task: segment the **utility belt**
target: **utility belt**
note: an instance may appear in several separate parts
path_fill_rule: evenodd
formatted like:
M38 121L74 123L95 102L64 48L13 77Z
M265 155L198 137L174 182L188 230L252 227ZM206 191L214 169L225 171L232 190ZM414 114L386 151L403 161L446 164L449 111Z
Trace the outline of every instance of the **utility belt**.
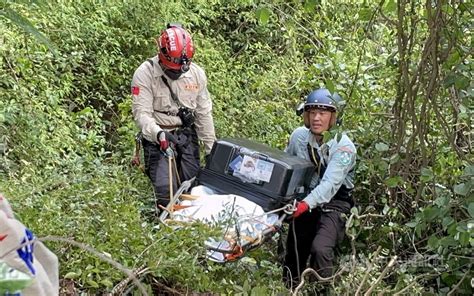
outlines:
M168 111L153 110L156 112L160 113L165 114L168 116L176 116L180 118L182 122L182 127L186 128L190 127L194 127L195 117L194 111L186 107L181 107L180 106L177 113Z
M179 143L178 146L182 145L186 145L194 141L197 143L197 134L194 126L190 127L185 127L178 125L160 125L161 128L173 134L178 135L183 134L187 137L186 143ZM145 168L141 165L141 161L140 152L142 147L149 146L156 146L160 145L156 142L151 142L144 138L142 132L138 132L135 137L135 150L134 155L131 161L131 165L139 167L143 172Z
M160 125L160 127L164 130L169 131L167 132L171 132L184 128L180 125Z

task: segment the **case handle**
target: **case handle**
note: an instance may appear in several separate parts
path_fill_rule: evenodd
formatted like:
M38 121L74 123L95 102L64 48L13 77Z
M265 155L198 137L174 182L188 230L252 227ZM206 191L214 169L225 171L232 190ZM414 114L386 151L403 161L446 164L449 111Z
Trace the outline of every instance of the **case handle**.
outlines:
M244 147L240 147L242 148L238 149L238 153L245 155L252 156L250 157L261 159L267 161L270 157L267 155L260 152L254 151Z

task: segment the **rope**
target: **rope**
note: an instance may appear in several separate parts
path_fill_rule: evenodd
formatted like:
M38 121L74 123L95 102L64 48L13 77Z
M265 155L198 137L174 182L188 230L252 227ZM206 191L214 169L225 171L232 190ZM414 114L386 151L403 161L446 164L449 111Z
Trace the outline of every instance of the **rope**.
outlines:
M173 184L172 167L172 156L168 156L168 164L169 182L169 195L170 203L173 198ZM173 210L172 206L169 210L169 212L172 219L173 217Z
M181 184L180 176L179 175L177 166L176 162L176 158L174 156L172 159L173 162L176 175L177 181L178 186L182 185Z
M289 215L291 215L296 209L295 205L291 204L286 204L286 205L280 208L275 209L260 215L251 216L251 214L243 215L239 217L241 218L247 218L247 219L248 220L266 216L266 215L276 213L282 211L286 214ZM242 219L243 222L245 219ZM246 217L250 217L252 218L248 218Z

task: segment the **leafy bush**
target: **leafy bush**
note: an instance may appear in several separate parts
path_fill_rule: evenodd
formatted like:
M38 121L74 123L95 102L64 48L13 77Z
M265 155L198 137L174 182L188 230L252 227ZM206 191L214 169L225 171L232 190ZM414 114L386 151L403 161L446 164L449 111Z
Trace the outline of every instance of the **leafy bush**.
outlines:
M179 291L213 292L227 294L273 294L286 292L280 281L280 269L271 244L243 260L227 265L218 265L204 261L202 243L210 231L200 224L174 231L160 226L151 218L152 192L146 176L129 168L136 130L131 116L130 81L134 71L142 62L157 53L153 39L168 21L182 21L193 35L197 50L194 61L206 69L214 106L213 112L218 137L246 137L283 149L291 131L302 123L292 109L313 89L324 86L340 93L347 101L342 128L349 131L358 146L358 163L355 195L359 203L348 226L349 244L343 250L353 256L346 261L350 269L330 285L336 294L362 292L374 287L372 292L443 293L451 290L468 294L473 290L467 283L472 276L470 251L473 245L473 224L472 123L472 65L469 61L471 35L463 33L469 29L472 4L458 2L401 8L415 23L399 17L396 1L386 1L381 4L353 1L328 2L306 1L211 1L197 0L181 2L143 1L108 1L104 3L57 0L37 3L4 1L1 11L13 11L26 18L56 46L54 51L23 32L12 17L0 19L2 63L0 70L0 188L12 201L21 219L40 237L50 235L68 237L92 247L128 268L146 264L151 275ZM94 255L64 242L49 242L50 247L60 256L62 277L72 279L78 289L92 293L110 291L125 275ZM396 267L387 268L387 261L397 255ZM410 40L398 36L417 31ZM432 49L433 55L424 55L424 46ZM427 258L438 258L428 264L419 264ZM410 47L400 40L412 41Z

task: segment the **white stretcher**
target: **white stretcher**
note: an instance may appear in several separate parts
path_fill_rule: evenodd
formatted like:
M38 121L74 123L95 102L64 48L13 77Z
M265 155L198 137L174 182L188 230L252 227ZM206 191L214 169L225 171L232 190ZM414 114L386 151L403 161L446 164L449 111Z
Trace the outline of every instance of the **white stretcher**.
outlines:
M207 239L205 243L208 258L213 261L222 263L236 260L244 256L246 252L259 246L267 239L272 236L279 230L286 215L282 208L271 212L266 212L257 204L241 196L230 194L218 194L211 189L202 185L197 186L191 189L190 195L183 195L182 193L189 190L193 180L189 181L185 181L174 195L169 204L166 211L162 212L160 220L165 223L170 219L174 221L189 222L199 221L212 226L223 228L222 238L218 239L212 238Z

